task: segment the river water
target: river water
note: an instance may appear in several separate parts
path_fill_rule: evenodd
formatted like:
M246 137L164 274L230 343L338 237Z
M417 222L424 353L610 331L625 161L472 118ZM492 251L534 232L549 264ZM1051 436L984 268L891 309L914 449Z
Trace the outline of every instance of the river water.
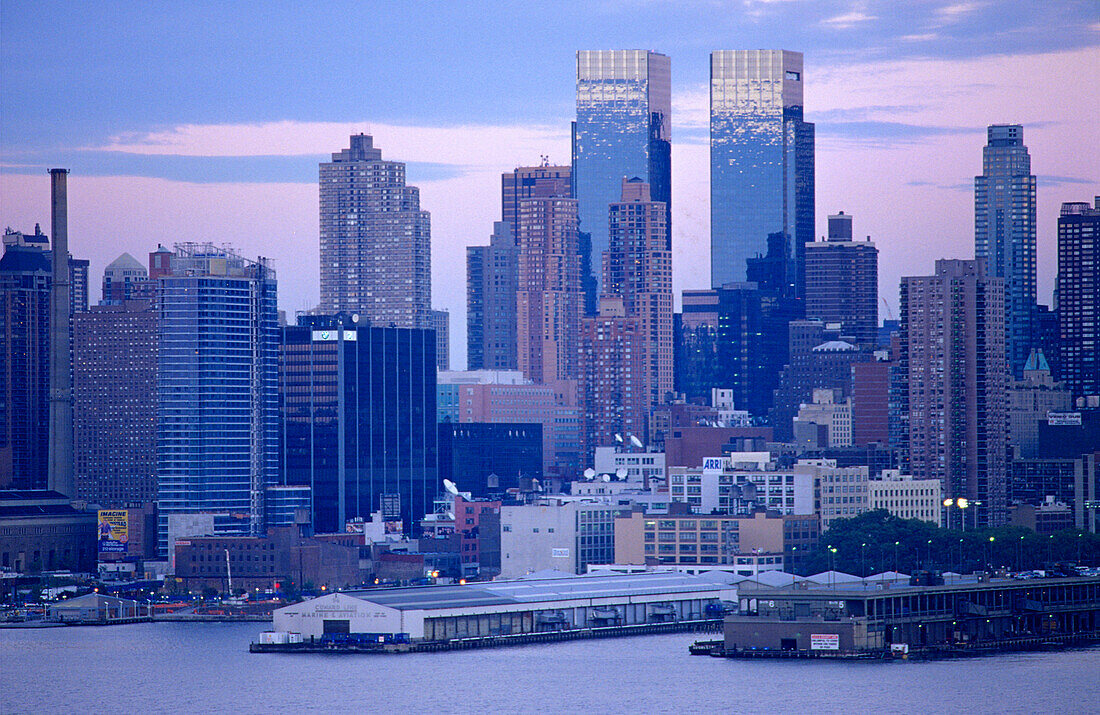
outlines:
M674 713L697 712L833 713L837 712L1100 713L1100 648L1048 653L1015 654L951 661L882 663L739 661L687 655L695 634L671 634L429 654L377 655L326 655L248 654L248 645L264 627L262 623L231 624L149 623L118 626L0 630L0 713L113 712L261 713L302 711L307 709L423 712Z

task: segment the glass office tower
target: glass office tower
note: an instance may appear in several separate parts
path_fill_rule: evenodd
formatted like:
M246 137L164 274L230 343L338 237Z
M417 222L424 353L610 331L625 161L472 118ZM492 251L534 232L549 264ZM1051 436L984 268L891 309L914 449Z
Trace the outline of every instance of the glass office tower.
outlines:
M158 278L157 425L158 530L160 553L168 551L168 516L176 514L213 514L216 533L259 535L264 529L264 491L275 483L278 465L278 323L275 274L262 259L252 262L229 250L208 244L178 243L167 274Z
M282 429L282 472L285 486L308 486L312 494L312 522L316 532L343 532L347 521L359 517L369 522L373 513L380 510L388 521L402 521L406 533L416 533L421 519L430 511L440 487L437 468L436 341L433 330L368 326L345 315L331 316L300 316L297 326L286 326L281 331L280 362Z
M609 246L608 221L609 205L620 200L622 179L638 177L651 186L652 201L665 202L670 236L671 232L671 86L670 61L667 56L646 50L607 50L603 51L578 51L577 56L577 117L574 131L573 178L574 194L579 203L580 230L591 237L590 272L595 281L595 296L588 296L589 313L596 297L602 293L601 258Z
M767 253L769 233L784 233L788 244L786 278L788 291L799 298L804 295L804 245L814 239L814 124L803 121L803 54L780 50L722 50L711 54L711 270L713 287L746 280L746 260Z
M1022 138L1022 125L992 125L987 128L987 144L983 149L983 174L975 177L975 257L985 263L987 275L1005 278L1007 356L1011 371L1017 379L1022 378L1024 365L1030 353L1033 341L1032 318L1036 304L1036 178L1031 172L1030 156Z

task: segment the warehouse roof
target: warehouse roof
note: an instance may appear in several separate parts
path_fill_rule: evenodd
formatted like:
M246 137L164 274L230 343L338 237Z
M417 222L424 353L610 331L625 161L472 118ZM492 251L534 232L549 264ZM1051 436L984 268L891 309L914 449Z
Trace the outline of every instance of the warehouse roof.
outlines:
M413 610L501 605L567 600L682 593L696 591L714 591L726 587L711 580L680 573L666 572L633 574L601 574L552 578L506 580L455 586L431 586L400 588L367 589L346 592L360 599L400 610Z

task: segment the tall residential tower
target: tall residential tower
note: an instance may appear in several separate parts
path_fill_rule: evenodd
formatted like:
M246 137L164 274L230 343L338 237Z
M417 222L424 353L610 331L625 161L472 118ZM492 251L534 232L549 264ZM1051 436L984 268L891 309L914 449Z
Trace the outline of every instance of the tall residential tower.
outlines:
M1074 397L1100 395L1100 195L1091 207L1087 202L1063 202L1058 222L1058 270L1057 279L1061 376Z
M975 258L985 264L987 276L1004 278L1005 294L1007 354L1010 370L1019 379L1035 338L1032 323L1036 302L1036 178L1031 172L1030 156L1022 138L1022 125L991 125L987 131L987 144L983 150L983 173L975 178Z
M320 258L321 308L323 312L357 314L380 326L426 327L431 306L430 218L420 207L418 188L405 185L405 163L384 160L368 134L351 135L349 148L332 154L332 162L320 164Z

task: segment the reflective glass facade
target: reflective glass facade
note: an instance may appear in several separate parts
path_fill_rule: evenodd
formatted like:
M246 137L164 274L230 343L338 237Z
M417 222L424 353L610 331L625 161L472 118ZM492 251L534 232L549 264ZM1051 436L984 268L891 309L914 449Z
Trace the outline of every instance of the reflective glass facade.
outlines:
M160 552L166 553L169 514L213 513L218 533L261 534L264 527L264 490L275 483L278 463L278 414L277 379L278 326L275 273L262 262L249 261L230 251L207 244L179 244L171 260L170 274L159 278L157 373L157 460Z
M437 469L436 376L436 338L433 330L354 326L351 322L330 316L301 317L299 326L283 327L280 351L280 387L283 437L282 466L285 484L311 487L313 524L316 532L342 532L347 520L360 516L369 522L372 513L379 510L382 494L399 494L401 514L406 530L414 529L431 507L440 485Z
M994 125L987 128L987 144L983 150L983 174L975 177L975 257L986 264L986 275L1005 278L1007 354L1011 371L1019 380L1032 346L1033 334L1031 320L1036 304L1036 177L1031 174L1030 156L1022 138L1022 127L1018 125Z
M746 280L746 260L766 253L768 234L781 233L788 238L790 259L785 274L790 293L803 296L804 245L814 239L814 124L803 121L803 59L801 53L778 50L728 50L711 54L711 258L712 286Z
M573 185L579 204L580 230L591 236L591 273L597 282L595 294L602 294L599 257L609 248L608 209L610 204L619 201L622 179L638 177L650 185L653 200L665 203L669 220L671 216L671 96L670 61L667 56L644 50L609 50L605 51L578 51L577 56L577 118L574 132Z

